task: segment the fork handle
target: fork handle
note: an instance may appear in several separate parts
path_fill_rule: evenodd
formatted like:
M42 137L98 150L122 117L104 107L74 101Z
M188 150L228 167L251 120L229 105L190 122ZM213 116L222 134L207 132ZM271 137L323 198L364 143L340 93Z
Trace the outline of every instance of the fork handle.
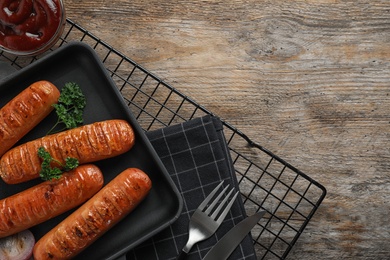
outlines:
M177 257L176 260L184 260L186 258L187 254L187 253L182 250Z

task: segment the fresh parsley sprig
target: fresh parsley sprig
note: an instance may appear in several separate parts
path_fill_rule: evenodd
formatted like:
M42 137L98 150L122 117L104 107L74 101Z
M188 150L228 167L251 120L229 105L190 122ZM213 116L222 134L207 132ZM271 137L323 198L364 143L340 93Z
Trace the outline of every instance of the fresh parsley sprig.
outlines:
M73 82L69 82L64 85L61 91L58 103L52 105L53 106L57 115L57 121L54 125L49 131L48 134L54 133L54 129L60 124L64 124L63 128L56 131L57 132L67 129L71 129L83 124L83 115L84 109L86 105L86 98L78 84Z
M64 164L57 160L53 158L47 150L43 147L39 147L38 150L38 156L42 159L40 175L41 178L46 181L47 180L58 179L62 176L63 172L69 171L78 167L79 163L79 162L76 158L68 157L66 159ZM57 167L52 167L53 162L57 163L63 170Z

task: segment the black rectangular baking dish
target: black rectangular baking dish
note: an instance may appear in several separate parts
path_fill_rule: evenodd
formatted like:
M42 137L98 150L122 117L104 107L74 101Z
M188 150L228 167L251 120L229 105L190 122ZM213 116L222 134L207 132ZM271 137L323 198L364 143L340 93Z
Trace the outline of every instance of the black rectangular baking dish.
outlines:
M77 257L77 259L115 259L168 226L178 218L182 209L182 198L141 128L125 103L122 96L93 49L84 43L78 42L73 42L65 45L39 60L0 81L0 108L20 92L34 82L41 80L47 80L53 83L60 89L68 82L75 82L80 85L87 100L87 104L84 114L84 124L110 119L125 119L133 126L136 136L135 146L128 152L120 156L94 163L102 170L105 177L105 183L107 183L123 170L129 167L138 167L147 173L151 178L153 185L151 192L147 197L136 209L117 225ZM19 144L45 135L57 119L53 111L49 116L23 138ZM23 184L9 185L0 180L0 199L8 196L40 182L40 180L34 180ZM71 212L67 212L51 220L31 228L37 240Z

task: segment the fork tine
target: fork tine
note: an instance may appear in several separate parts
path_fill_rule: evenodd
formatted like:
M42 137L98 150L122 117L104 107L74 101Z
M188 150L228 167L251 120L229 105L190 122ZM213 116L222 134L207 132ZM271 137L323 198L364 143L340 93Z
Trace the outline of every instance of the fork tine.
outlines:
M222 223L222 222L226 216L233 204L235 200L239 193L238 191L237 191L230 201L229 202L229 203L221 214L217 220L216 220L218 224ZM231 191L233 191L232 189Z
M230 191L221 202L217 208L213 213L211 216L212 219L215 219L218 214L229 198L233 191L233 189L230 190ZM222 196L224 193L226 189L220 194ZM219 201L219 198L218 199Z
M211 199L216 193L218 189L222 186L223 182L223 181L206 197L205 200L198 206L198 210L199 209L203 210L209 202Z
M222 203L219 203L218 207L213 213L210 217L213 219L215 219L221 210L225 205L228 200L234 189L233 187L229 192L221 202Z
M213 201L205 211L205 212L207 215L210 214L211 211L215 206L224 194L228 187L229 186L226 186Z

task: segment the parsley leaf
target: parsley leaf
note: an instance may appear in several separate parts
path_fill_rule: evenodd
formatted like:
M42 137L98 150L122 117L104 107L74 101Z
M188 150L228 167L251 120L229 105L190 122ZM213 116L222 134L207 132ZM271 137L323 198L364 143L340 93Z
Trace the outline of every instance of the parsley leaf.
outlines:
M57 104L53 104L53 106L57 115L57 121L53 127L49 130L48 134L53 133L55 128L61 123L65 125L63 129L58 130L57 132L66 129L70 129L75 128L83 123L83 115L84 109L86 105L86 99L79 85L73 82L68 82L62 89L59 99Z
M76 158L68 157L65 160L64 172L65 171L69 171L78 167L79 163L79 162Z
M78 167L79 163L79 161L75 158L67 157L65 161L65 165L63 164L59 161L53 158L47 150L43 147L39 147L38 150L38 155L42 160L41 167L40 176L43 180L48 181L46 180L58 179L61 177L63 172L69 171ZM50 165L54 162L57 163L63 170L57 167L53 167Z

